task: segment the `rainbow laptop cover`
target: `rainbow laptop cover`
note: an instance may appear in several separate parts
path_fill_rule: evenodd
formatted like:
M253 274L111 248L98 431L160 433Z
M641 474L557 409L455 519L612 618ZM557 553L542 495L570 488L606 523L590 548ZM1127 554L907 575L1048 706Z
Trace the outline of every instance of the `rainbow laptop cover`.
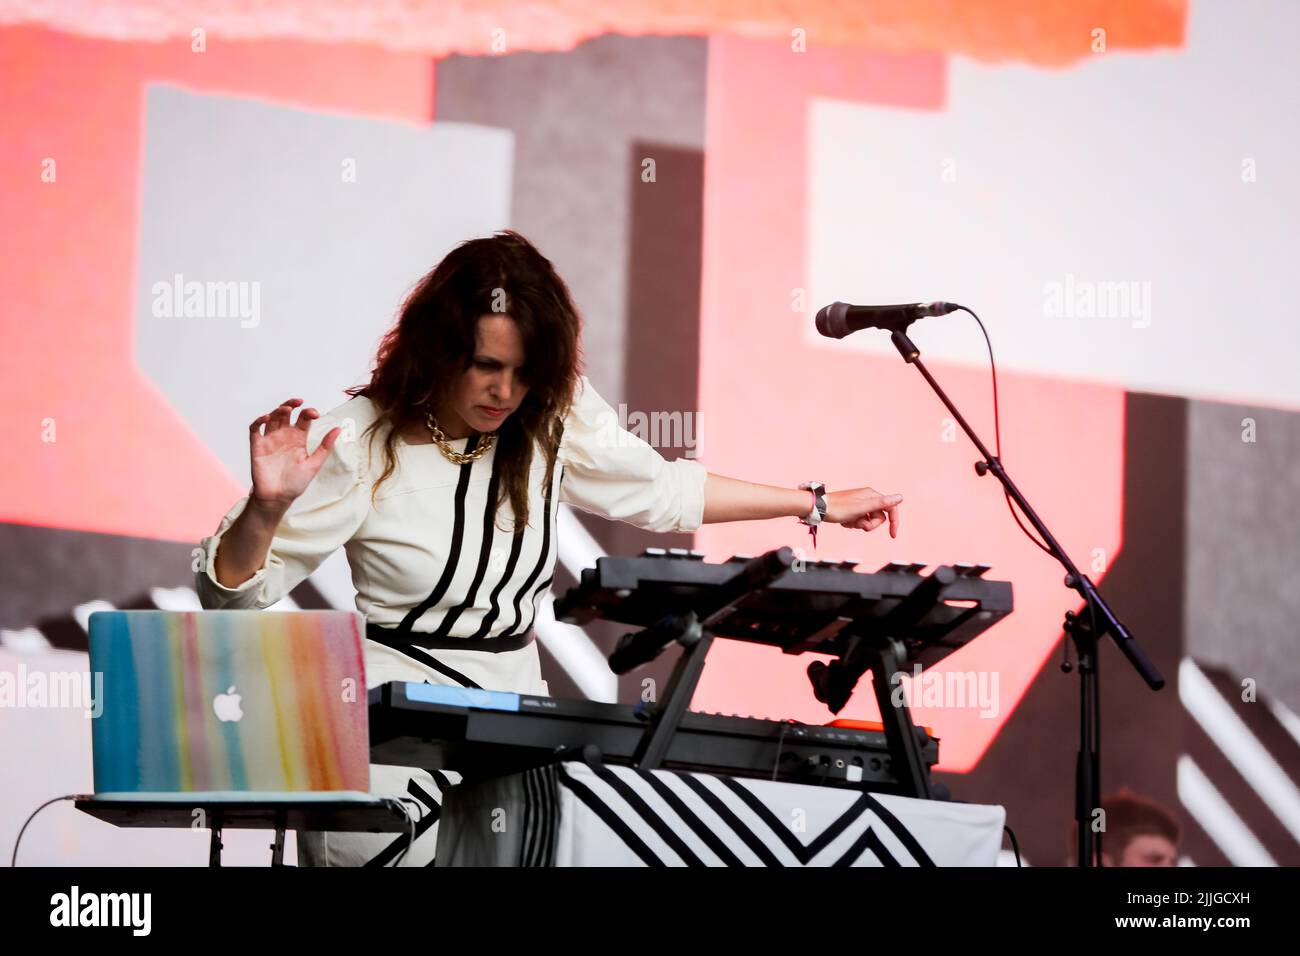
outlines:
M88 617L91 674L102 674L102 707L91 723L96 797L248 793L290 795L294 798L360 796L370 789L367 699L362 647L363 619L356 611L98 611Z

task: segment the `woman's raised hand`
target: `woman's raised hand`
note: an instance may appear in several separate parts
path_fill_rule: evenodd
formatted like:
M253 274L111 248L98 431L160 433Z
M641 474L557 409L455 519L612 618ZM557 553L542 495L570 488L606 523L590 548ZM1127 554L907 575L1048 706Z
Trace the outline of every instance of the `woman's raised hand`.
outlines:
M270 413L257 419L249 425L251 467L253 486L249 501L267 509L285 511L313 480L328 457L341 429L337 427L326 434L315 452L307 454L307 437L311 422L321 416L314 408L302 408L295 424L290 421L294 408L302 404L302 398L288 399Z

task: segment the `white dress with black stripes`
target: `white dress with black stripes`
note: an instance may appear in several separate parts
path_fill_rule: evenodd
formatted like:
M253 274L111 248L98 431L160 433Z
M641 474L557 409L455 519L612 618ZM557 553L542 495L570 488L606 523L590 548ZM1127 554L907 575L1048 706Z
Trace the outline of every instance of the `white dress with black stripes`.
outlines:
M706 468L690 458L667 461L645 441L620 428L616 413L583 376L568 416L550 486L543 488L546 464L539 446L532 459L528 527L513 531L508 499L493 513L499 482L495 446L476 462L455 466L432 444L397 443L398 466L371 502L371 492L383 469L383 425L372 444L360 439L377 414L369 399L357 396L311 423L307 448L311 452L334 426L344 428L320 473L289 509L276 532L263 567L237 588L226 588L215 579L214 563L220 540L249 501L245 496L223 517L215 533L202 541L206 565L195 577L201 604L208 609L266 608L290 592L340 546L345 548L357 594L356 605L367 621L365 660L368 688L392 681L424 681L547 696L531 625L550 583L557 552L556 502L653 531L693 532L702 524ZM389 834L299 833L300 865L426 865L433 861L442 788L457 782L455 773L371 764L371 792L405 796L410 807L419 806L415 845ZM477 436L450 442L456 451L472 451L479 442Z

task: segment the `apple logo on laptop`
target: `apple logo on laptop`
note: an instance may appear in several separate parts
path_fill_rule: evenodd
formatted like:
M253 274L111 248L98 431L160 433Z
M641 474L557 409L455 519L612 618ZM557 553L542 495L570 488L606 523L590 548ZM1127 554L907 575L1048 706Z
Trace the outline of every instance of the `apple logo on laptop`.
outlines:
M225 694L219 694L214 697L213 708L216 715L220 721L239 721L243 716L240 706L241 695L235 693L236 688L232 685Z

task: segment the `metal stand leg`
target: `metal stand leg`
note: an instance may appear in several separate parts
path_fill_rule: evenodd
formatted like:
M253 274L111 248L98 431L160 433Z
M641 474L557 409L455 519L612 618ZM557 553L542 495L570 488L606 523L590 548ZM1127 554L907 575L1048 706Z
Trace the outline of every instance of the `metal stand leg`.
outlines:
M283 860L286 826L286 814L277 814L273 843L271 844L272 854L271 867L280 867L284 865Z
M216 820L211 830L211 834L209 856L209 867L222 867L221 856L223 845L221 836L222 834L222 828L219 820Z
M875 693L891 754L891 767L904 795L929 800L933 796L927 769L922 756L916 728L905 700L901 706L894 706L892 692L897 684L900 662L906 659L902 644L891 638L884 647L872 646L868 652Z
M1080 743L1076 760L1075 805L1077 867L1100 866L1101 835L1093 830L1093 816L1100 804L1100 773L1098 747L1098 732L1100 703L1097 676L1097 636L1091 628L1091 616L1085 606L1083 617L1067 612L1064 628L1068 639L1073 638L1076 646L1081 684L1080 713Z
M664 700L657 704L633 756L633 764L644 771L659 769L683 716L688 708L702 674L706 656L714 636L703 628L692 612L685 632L677 640L684 647L669 681Z

